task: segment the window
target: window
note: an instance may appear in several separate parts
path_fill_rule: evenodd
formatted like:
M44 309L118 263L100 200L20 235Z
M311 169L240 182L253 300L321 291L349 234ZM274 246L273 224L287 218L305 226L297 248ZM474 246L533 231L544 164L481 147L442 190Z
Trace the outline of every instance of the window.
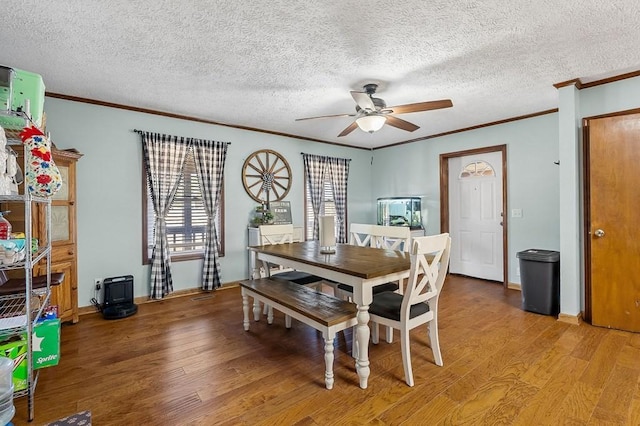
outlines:
M304 165L305 187L305 239L313 239L316 228L314 227L315 215L334 216L336 225L336 243L343 243L347 241L346 225L347 221L347 184L350 159L330 157L302 153Z
M190 260L204 257L207 217L197 176L192 151L188 151L184 170L174 199L167 216L167 236L172 261ZM144 176L143 193L144 204L143 221L145 239L143 243L143 259L145 264L150 263L154 241L154 231L155 215L148 189L148 180L145 172ZM218 246L219 256L224 256L224 235L223 230L224 194L223 190L218 208L216 225L218 236Z
M464 167L460 173L459 178L479 177L486 176L495 176L495 172L491 165L483 161L478 161L476 162L470 163Z
M328 215L336 217L335 223L337 228L338 224L338 223L333 192L332 186L330 181L326 179L323 185L323 200L320 211L320 216L328 216ZM305 175L305 235L307 240L313 239L313 224L314 220L309 187L309 182ZM336 230L336 236L337 234L337 229Z

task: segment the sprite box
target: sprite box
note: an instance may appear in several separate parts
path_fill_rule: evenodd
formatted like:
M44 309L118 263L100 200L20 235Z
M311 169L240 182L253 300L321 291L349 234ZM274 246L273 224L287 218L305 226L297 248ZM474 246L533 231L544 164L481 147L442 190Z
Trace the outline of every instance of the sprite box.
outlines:
M37 323L33 330L32 341L32 362L34 370L46 367L58 365L60 352L60 319L49 319L41 322Z
M37 323L33 330L32 339L32 361L33 369L37 369L57 365L59 361L60 347L60 319L50 319ZM23 390L27 388L27 347L26 334L15 335L0 342L0 356L8 358L14 362L13 375L14 392Z
M14 392L26 389L27 387L27 343L25 335L15 336L0 343L0 355L10 359L14 362L13 373L13 378Z

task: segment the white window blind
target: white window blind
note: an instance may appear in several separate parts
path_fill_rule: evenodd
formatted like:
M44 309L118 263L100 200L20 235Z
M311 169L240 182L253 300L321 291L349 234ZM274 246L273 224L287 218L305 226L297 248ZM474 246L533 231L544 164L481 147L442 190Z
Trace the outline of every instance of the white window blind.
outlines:
M325 180L323 187L323 199L320 210L320 216L332 216L336 217L335 223L338 224L335 206L334 196L331 184L329 180ZM313 239L313 210L312 206L308 181L305 176L306 195L306 199L305 201L306 205L305 212L306 212L305 225L306 239Z

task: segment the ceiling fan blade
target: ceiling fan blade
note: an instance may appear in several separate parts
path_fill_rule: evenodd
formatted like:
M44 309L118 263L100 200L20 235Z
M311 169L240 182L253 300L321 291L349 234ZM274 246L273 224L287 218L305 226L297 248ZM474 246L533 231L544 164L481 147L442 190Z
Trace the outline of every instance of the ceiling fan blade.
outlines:
M347 135L349 134L358 127L357 123L354 121L339 134L338 137L342 137Z
M313 117L299 118L295 119L295 121L301 121L308 120L325 118L344 117L352 117L356 116L355 112L354 114L339 114L320 116Z
M375 105L368 94L363 92L351 91L350 93L357 104L361 109L366 110L376 111Z
M386 118L386 124L407 131L412 132L420 128L418 126L409 122L393 116L389 115Z
M446 100L431 101L409 104L394 106L385 108L384 111L391 110L395 114L399 114L417 112L439 109L452 107L453 105L450 99L444 99Z

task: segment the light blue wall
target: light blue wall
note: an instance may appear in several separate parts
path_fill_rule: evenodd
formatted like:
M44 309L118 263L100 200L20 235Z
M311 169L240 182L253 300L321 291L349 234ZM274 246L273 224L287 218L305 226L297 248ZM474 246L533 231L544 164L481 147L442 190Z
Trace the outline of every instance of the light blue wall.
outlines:
M303 165L301 152L350 158L348 217L352 221L365 221L372 210L370 178L370 151L312 142L249 131L57 99L47 97L45 103L47 118L47 130L51 132L53 141L59 149L75 148L84 154L77 164L77 207L79 306L88 306L94 294L94 279L130 274L134 276L135 297L148 295L149 266L142 266L142 154L140 136L131 130L135 129L231 142L228 152L225 179L226 255L221 259L222 283L247 278L247 226L251 212L256 204L245 192L241 177L241 169L244 161L251 153L261 149L272 149L285 156L292 169L292 187L286 198L292 205L294 225L303 225ZM201 261L173 262L172 267L175 290L197 288L200 282Z
M221 259L223 282L230 282L246 277L246 226L254 203L244 191L240 171L245 158L254 151L269 148L280 152L290 163L293 175L293 187L286 199L292 202L294 224L303 225L303 184L301 152L351 158L348 214L350 222L372 222L376 220L375 201L379 197L416 195L425 196L423 208L427 210L427 234L439 233L439 154L506 143L508 167L508 213L515 208L523 209L523 218L506 218L509 222L509 282L518 283L516 253L527 248L560 249L560 186L559 167L552 163L559 159L559 114L551 114L373 151L361 150L194 122L50 98L46 98L47 127L59 149L76 148L85 155L78 163L78 250L79 306L87 306L93 295L93 279L129 274L135 276L135 295L148 295L148 268L141 263L142 214L141 187L142 162L139 136L130 130L137 129L233 142L228 153L226 172L226 256ZM579 125L580 118L640 107L640 77L578 91L578 109L571 120ZM201 261L173 263L175 290L195 288L199 283ZM583 306L583 282L572 283L570 306ZM577 290L581 300L575 300Z
M580 90L580 108L581 118L628 110L640 107L640 77L635 77L603 85L596 86L591 88Z
M585 262L584 258L583 213L584 198L582 192L584 179L583 162L584 154L582 149L584 134L581 123L584 118L640 108L640 76L586 89L578 90L574 87L564 87L559 90L561 111L559 123L561 129L559 144L563 153L562 164L577 169L564 174L561 178L561 227L560 231L561 241L561 312L574 316L584 309L584 278ZM578 185L575 184L577 174Z
M427 234L439 233L439 154L488 146L506 144L508 165L508 212L515 208L523 209L523 218L506 217L509 222L509 282L520 283L520 277L516 275L518 263L516 252L530 248L541 248L561 251L561 239L565 238L565 260L572 260L561 265L562 287L561 313L576 315L584 308L584 279L582 275L584 264L581 231L582 198L578 196L582 191L584 179L582 173L582 137L581 120L586 117L640 108L640 76L577 91L572 102L560 103L562 118L559 113L551 114L374 151L373 198L398 195L424 195L428 212ZM567 134L567 150L560 167L552 163L560 159L560 133ZM561 187L574 206L578 203L577 207L563 212L560 203ZM578 170L567 174L561 183L560 170L562 163L575 165ZM560 229L561 218L565 225Z
M373 197L400 196L412 195L423 196L423 208L428 210L427 235L440 232L440 212L439 191L440 181L439 154L497 145L507 144L508 212L515 208L523 209L523 218L511 218L506 215L509 222L509 282L520 284L520 277L516 275L518 261L515 253L530 248L539 248L555 250L559 248L558 166L553 163L558 160L558 131L557 114L549 114L541 116L412 143L374 151Z
M583 257L581 230L582 217L581 178L580 144L581 136L578 115L580 98L579 93L575 85L560 87L558 92L559 100L559 141L560 163L560 278L561 285L560 292L560 312L572 316L576 316L581 312L582 300L581 294L583 277L581 266Z

